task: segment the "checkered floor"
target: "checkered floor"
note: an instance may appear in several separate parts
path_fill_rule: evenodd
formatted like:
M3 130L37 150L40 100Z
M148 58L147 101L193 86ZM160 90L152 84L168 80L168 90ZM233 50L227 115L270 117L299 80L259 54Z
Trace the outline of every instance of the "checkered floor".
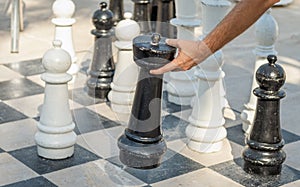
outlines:
M86 64L82 67L81 71L70 86L70 103L78 137L74 155L70 158L56 161L52 160L47 160L37 156L37 152L34 140L34 135L37 130L37 123L39 119L39 109L43 102L44 82L40 80L40 75L44 70L41 64L41 59L32 60L0 65L0 100L0 186L18 186L22 187L47 186L98 186L102 187L113 186L213 186L217 187L224 186L300 186L300 167L297 149L300 145L300 136L283 129L283 136L286 142L284 149L288 157L283 166L282 174L278 176L264 177L246 174L242 169L243 161L241 155L244 145L244 136L239 118L240 111L232 110L230 114L236 116L236 120L226 119L226 126L228 135L223 148L220 152L208 154L199 154L188 149L185 144L186 140L184 130L188 124L187 118L191 112L191 108L175 105L168 102L166 93L164 93L162 123L163 131L168 147L162 163L158 168L146 170L132 169L121 164L118 158L117 138L123 133L125 126L119 123L116 116L111 110L108 103L89 97L85 92L86 70Z

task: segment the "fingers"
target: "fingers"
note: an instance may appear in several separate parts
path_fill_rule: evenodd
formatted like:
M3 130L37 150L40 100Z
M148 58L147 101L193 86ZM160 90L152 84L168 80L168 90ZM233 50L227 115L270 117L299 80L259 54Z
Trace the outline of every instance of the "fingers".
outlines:
M153 74L162 74L173 70L178 69L178 65L177 64L173 62L174 60L173 61L169 63L162 67L154 70L150 70L150 73Z
M195 59L193 59L189 56L183 52L180 52L178 56L173 61L175 64L183 70L188 70L194 66L197 65L194 60Z
M171 62L160 68L155 70L150 70L150 73L153 74L162 74L169 71L180 70L188 70L197 64L193 59L184 53L183 52L179 52L178 56Z
M180 48L179 45L178 41L179 43L179 40L177 39L166 39L166 43L171 46L178 48Z

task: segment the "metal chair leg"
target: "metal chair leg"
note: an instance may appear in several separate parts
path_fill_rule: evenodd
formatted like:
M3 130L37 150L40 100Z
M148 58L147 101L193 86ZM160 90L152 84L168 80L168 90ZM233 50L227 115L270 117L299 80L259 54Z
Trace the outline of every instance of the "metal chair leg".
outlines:
M12 4L11 21L11 53L18 53L19 51L19 40L20 22L20 1L22 0L13 0Z
M24 29L24 21L23 17L25 4L24 3L22 0L19 0L19 4L20 4L19 8L20 6L19 11L20 21L19 19L20 23L20 31L23 31Z

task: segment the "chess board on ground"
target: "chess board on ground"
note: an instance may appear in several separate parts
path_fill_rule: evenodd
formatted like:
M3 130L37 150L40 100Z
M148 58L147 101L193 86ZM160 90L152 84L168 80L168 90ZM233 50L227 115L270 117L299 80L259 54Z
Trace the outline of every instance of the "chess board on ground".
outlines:
M186 146L187 139L185 135L185 129L188 124L188 118L191 112L191 107L175 105L167 101L167 93L163 92L162 117L162 129L168 148L160 166L154 169L143 170L126 167L119 161L118 154L117 140L127 126L118 121L117 116L110 108L109 102L93 98L87 95L85 82L87 78L87 64L81 64L81 70L69 86L69 101L74 121L76 125L75 131L78 136L74 155L68 159L58 160L47 160L38 156L34 140L44 95L44 83L40 78L40 74L44 72L40 59L31 60L0 65L0 168L0 186L32 187L39 186L81 186L109 187L122 186L171 186L186 186L191 187L212 186L216 187L225 186L268 186L272 187L279 186L300 186L300 171L298 149L300 142L300 136L283 128L282 133L286 144L284 148L287 154L287 159L284 163L281 175L265 177L245 173L242 168L243 164L241 153L245 145L241 122L239 116L241 111L233 109L226 109L224 113L226 121L227 138L221 151L215 153L203 154L192 151Z

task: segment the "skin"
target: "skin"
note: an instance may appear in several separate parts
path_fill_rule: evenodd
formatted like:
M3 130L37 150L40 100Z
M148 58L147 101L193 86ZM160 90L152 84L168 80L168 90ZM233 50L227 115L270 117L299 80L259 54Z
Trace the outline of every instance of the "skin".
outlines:
M166 42L169 45L178 48L178 54L176 58L172 61L164 66L160 68L155 70L151 70L150 73L155 74L162 74L169 71L178 71L187 70L200 63L204 61L208 57L228 43L241 34L253 24L257 21L262 14L280 0L242 0L236 4L236 5L214 29L201 41L193 41L177 39L167 39Z

